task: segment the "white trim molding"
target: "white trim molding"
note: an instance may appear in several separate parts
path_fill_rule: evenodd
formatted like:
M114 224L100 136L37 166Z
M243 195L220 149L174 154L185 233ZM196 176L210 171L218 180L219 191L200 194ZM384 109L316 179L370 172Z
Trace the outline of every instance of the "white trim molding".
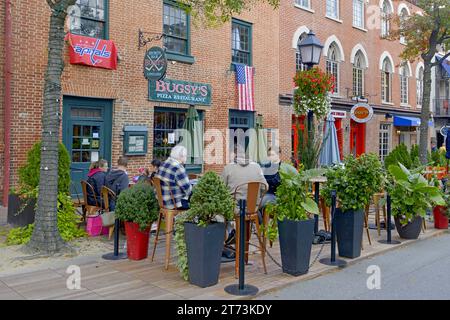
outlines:
M392 13L396 12L394 10L394 6L392 1L390 0L380 0L379 4L379 8L381 9L383 8L383 4L385 1L389 2L390 6L391 6L392 12Z
M360 44L358 44L353 48L350 59L351 64L354 64L354 62L356 55L359 52L357 51L361 51L365 59L365 66L367 70L369 67L369 61L367 53L363 46Z
M411 65L409 61L401 61L403 62L399 65L398 70L398 72L401 76L401 70L403 63L406 63L409 73L409 77L411 77L413 75Z
M309 28L305 26L300 26L295 32L292 41L292 48L297 49L297 45L299 37L304 33L308 34L310 31L310 29Z
M388 51L384 51L380 58L379 65L379 70L382 70L383 68L383 63L386 57L387 58L390 60L392 67L392 73L395 74L395 64L393 59L391 55Z
M397 10L397 13L400 17L401 14L401 12L404 8L408 12L408 16L411 16L411 12L408 6L404 3L400 3Z
M424 70L424 64L421 60L417 65L416 67L415 78L418 79L419 77L420 68L423 68Z
M327 57L327 56L329 49L329 48L333 42L336 43L337 46L339 50L340 55L339 60L341 62L345 62L345 57L343 47L341 43L338 38L334 35L330 36L330 38L329 36L324 45L323 52L323 56Z

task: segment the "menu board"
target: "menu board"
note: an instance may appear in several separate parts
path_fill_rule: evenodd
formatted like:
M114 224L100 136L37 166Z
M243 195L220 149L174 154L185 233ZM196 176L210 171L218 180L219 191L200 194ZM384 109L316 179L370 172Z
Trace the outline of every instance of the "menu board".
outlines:
M136 136L132 135L134 136L129 136L128 149L129 152L132 153L141 153L145 152L145 144L144 146L145 140L145 136Z

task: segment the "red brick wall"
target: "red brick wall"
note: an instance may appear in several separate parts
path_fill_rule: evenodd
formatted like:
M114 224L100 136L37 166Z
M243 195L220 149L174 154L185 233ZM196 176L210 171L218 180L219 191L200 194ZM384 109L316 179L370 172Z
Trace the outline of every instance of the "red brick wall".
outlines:
M0 29L2 34L0 36L0 85L0 142L0 195L3 194L4 164L4 65L5 51L4 32L5 10L5 6L4 4L0 6L0 21L3 22L3 27ZM2 201L0 196L0 203Z

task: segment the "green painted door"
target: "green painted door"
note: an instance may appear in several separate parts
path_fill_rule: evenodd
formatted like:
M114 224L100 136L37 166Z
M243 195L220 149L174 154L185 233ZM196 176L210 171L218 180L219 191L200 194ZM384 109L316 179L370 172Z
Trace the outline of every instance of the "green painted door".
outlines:
M91 162L101 159L107 160L109 165L111 164L111 146L112 124L112 100L107 100L70 97L64 97L63 106L63 142L68 150L71 160L71 196L82 198L81 180L86 180Z

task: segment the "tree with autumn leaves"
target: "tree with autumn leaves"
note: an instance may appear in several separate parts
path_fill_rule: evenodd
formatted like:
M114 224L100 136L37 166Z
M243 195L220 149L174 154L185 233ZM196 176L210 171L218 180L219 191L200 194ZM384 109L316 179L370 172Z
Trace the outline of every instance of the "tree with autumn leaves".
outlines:
M419 149L420 155L420 160L422 164L427 164L427 153L429 141L428 132L428 124L430 116L431 88L432 83L431 74L432 68L437 67L443 60L445 61L450 55L450 0L418 0L416 4L422 10L422 14L416 14L406 18L395 16L391 17L394 27L388 38L392 40L404 39L406 45L404 50L400 56L404 61L413 61L422 58L424 65L423 98L421 114L420 137ZM438 53L444 55L443 59L435 58Z

